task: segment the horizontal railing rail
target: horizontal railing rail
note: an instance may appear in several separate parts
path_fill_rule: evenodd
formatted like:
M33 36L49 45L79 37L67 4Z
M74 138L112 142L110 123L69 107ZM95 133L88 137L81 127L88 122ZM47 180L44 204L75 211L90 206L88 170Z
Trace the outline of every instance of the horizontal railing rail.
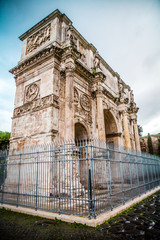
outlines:
M160 185L160 158L156 156L140 152L133 151L120 147L114 146L96 139L85 139L81 140L62 142L56 142L53 144L35 146L32 148L21 149L21 152L9 150L10 151L0 152L0 200L1 204L8 204L26 207L59 213L73 214L82 216L95 217L103 212L112 210L116 207L126 203L127 201L132 200L136 197L141 195Z

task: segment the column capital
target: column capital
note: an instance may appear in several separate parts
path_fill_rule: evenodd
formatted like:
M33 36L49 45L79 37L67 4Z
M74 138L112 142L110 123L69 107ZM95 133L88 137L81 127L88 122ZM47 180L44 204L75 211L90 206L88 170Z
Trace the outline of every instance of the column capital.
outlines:
M66 73L69 72L74 72L75 70L75 63L72 61L68 61L67 63L66 61L65 68Z
M132 119L134 124L137 124L137 119L135 118L136 119Z
M94 74L94 81L95 83L100 82L104 82L106 78L106 77L102 72L98 72Z
M73 46L69 46L67 47L66 47L62 50L64 50L62 57L62 61L66 61L67 59L72 58L73 60L74 61L75 61L81 57L81 53Z

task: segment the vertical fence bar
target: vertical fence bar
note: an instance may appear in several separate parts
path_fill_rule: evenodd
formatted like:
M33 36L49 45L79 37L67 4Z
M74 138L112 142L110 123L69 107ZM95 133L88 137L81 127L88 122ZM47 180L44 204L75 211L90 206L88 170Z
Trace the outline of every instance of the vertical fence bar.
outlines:
M94 214L93 215L95 219L96 217L95 202L95 193L94 178L94 170L93 155L93 141L92 140L90 141L91 145L91 162L92 172L92 176L93 190L93 202L92 209L94 209L93 212L94 210Z
M0 166L3 166L3 175L2 188L2 193L1 204L3 204L4 198L4 188L5 182L6 172L7 166L6 161L7 155L8 154L6 154L4 163ZM7 151L5 152L7 153Z
M18 180L18 184L17 197L17 206L18 208L19 196L19 191L20 185L19 187L20 183L20 177L21 163L21 152L20 154L19 167L19 171Z
M128 151L128 156L129 170L130 179L131 193L131 198L133 201L133 189L132 180L131 167L131 161L129 152Z
M144 186L143 190L146 194L146 186L144 172L144 168L143 157L141 157L141 164L142 168L143 182L143 188Z
M124 190L123 179L123 175L122 162L120 148L119 150L119 156L120 168L121 182L122 196L122 204L124 205L125 204L124 197Z
M90 202L90 208L91 210L93 206L92 203L92 182L91 169L89 169L89 188Z
M140 189L139 184L139 180L138 167L137 156L135 155L136 171L137 178L138 188L138 194L140 197Z
M60 145L59 148L59 156L58 154L59 160L59 211L58 209L59 215L61 211L60 210Z
M38 191L38 164L39 158L38 160L39 156L38 154L39 154L37 150L37 156L36 169L36 198L35 209L37 212L37 201L38 195L37 197Z
M148 160L150 160L150 164L151 174L151 190L154 186L153 177L153 165L152 160L150 155L150 159Z
M153 163L154 175L154 189L156 186L156 174L155 163L155 159L153 159Z
M109 185L110 197L110 204L111 212L113 209L112 199L112 195L111 180L111 172L110 161L110 157L109 146L107 146L107 152L108 166L109 181Z
M85 143L86 155L87 169L87 183L88 197L88 214L89 220L91 218L90 213L90 200L89 185L89 168L88 163L89 165L88 156L88 150L87 146L88 148L87 144L87 140L85 140L86 145Z

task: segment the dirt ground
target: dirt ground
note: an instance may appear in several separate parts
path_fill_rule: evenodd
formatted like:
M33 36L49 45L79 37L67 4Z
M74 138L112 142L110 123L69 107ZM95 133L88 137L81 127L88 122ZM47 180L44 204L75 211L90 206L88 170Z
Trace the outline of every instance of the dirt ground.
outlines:
M152 240L156 239L160 239L160 191L153 195L128 210L104 223L104 224L96 228L88 227L84 225L76 224L77 223L72 224L66 223L59 220L49 220L38 217L28 215L14 212L3 209L0 209L0 240L8 239L15 240L23 239L32 240L36 239L49 240L54 239L59 240L64 239L73 239L80 240L84 239L88 240L93 239L113 239L111 240L118 239L135 239L139 240L144 239Z

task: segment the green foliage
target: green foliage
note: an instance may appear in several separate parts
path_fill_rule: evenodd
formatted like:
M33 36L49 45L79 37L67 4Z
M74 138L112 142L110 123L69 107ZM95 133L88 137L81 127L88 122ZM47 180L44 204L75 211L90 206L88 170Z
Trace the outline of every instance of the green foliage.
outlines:
M147 141L148 145L148 149L150 154L153 154L153 149L152 140L150 134L148 133Z
M143 130L142 126L138 125L138 129L139 137L142 137Z
M92 74L94 75L96 72L95 68L94 70L93 68Z
M8 132L4 132L0 131L0 150L4 150L8 148L6 147L9 146L10 133Z

